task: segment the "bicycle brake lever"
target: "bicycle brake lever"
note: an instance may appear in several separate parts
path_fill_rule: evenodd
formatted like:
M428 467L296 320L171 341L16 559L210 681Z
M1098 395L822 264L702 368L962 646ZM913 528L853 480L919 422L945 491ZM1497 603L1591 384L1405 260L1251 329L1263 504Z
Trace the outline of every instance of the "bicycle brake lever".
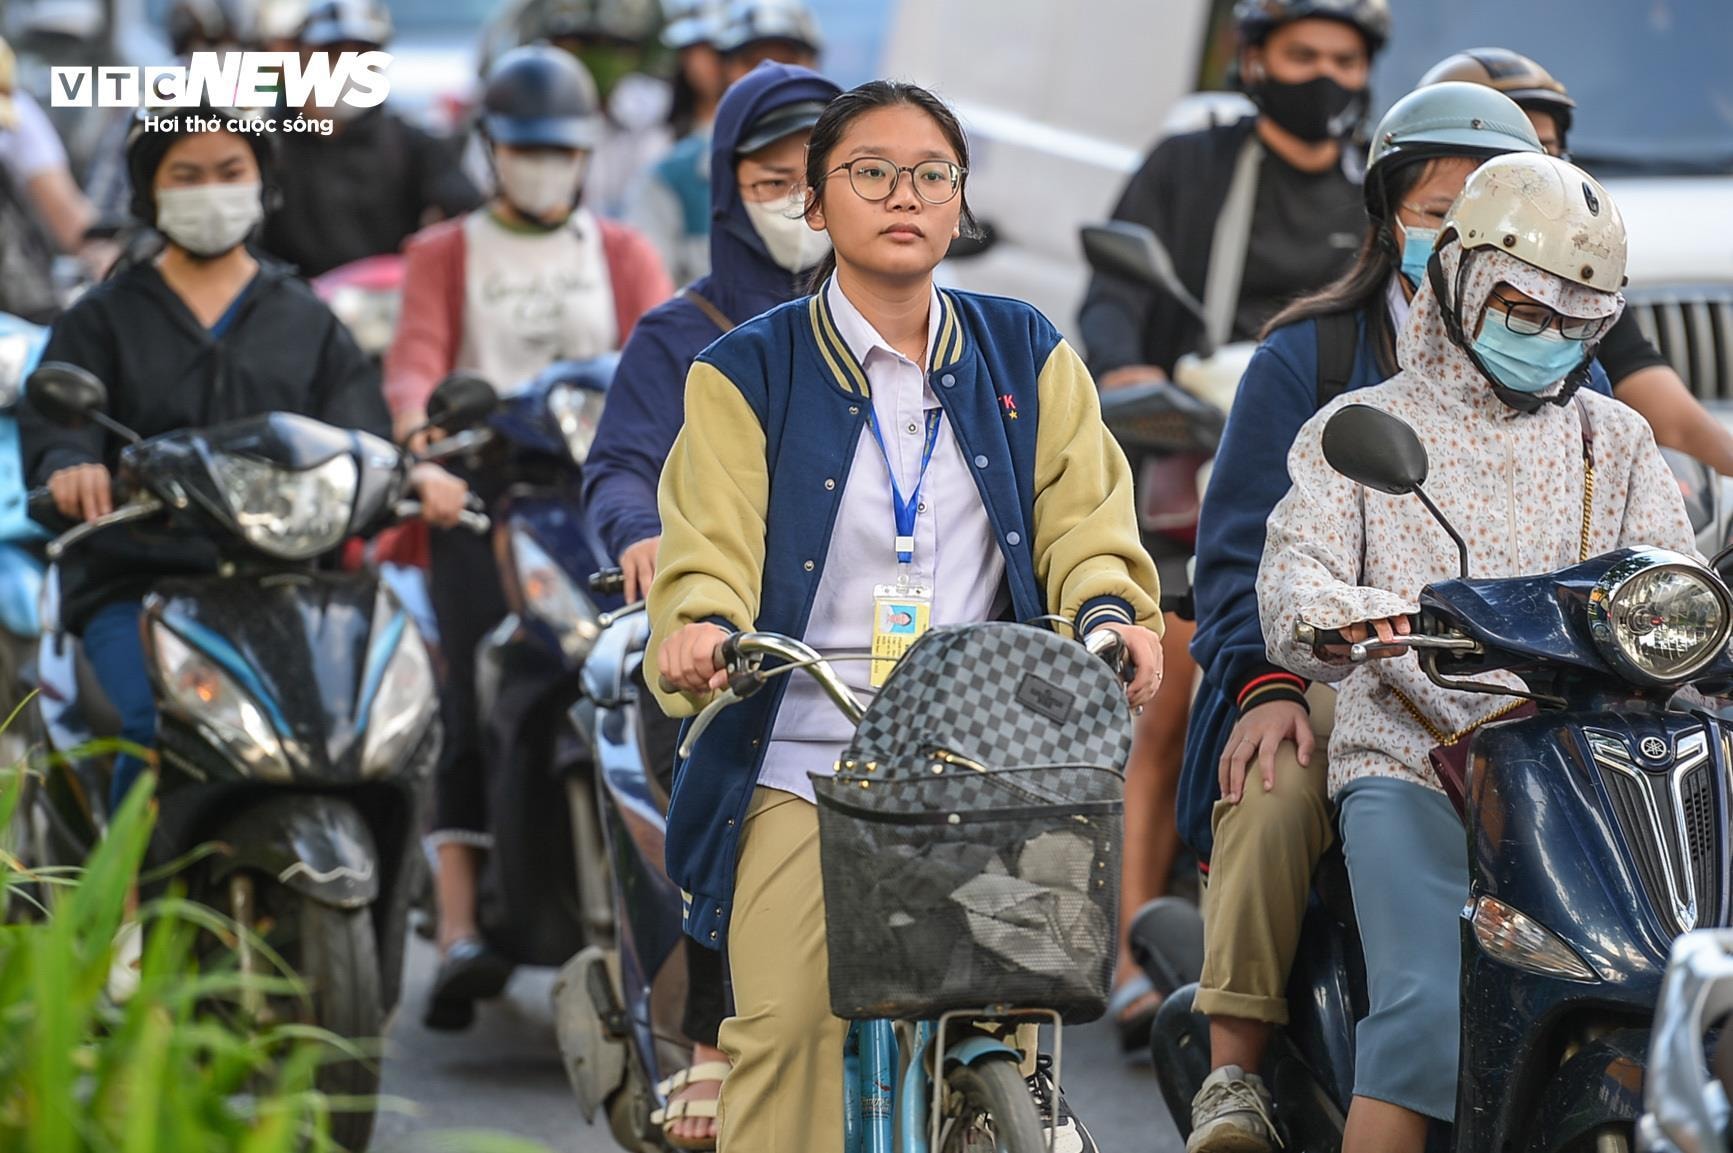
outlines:
M683 759L689 758L693 748L698 740L720 712L741 699L731 688L724 690L697 716L680 745L678 755Z

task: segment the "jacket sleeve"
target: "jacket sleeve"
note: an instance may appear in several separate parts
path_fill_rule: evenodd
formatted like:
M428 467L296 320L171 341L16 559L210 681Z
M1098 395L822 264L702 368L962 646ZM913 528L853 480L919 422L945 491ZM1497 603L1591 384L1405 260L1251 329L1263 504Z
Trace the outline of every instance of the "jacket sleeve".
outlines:
M1258 615L1257 584L1259 564L1265 550L1265 527L1273 509L1290 486L1283 448L1294 443L1307 419L1316 411L1316 380L1293 359L1306 350L1290 336L1277 334L1254 353L1239 386L1215 460L1201 511L1193 586L1197 612L1197 630L1192 649L1206 675L1241 708L1275 699L1304 700L1305 681L1268 661Z
M759 417L736 386L714 366L700 360L693 365L686 382L685 421L662 473L659 498L662 533L658 568L647 604L653 628L647 658L653 665L664 641L682 626L707 619L737 630L749 629L757 617L766 549L766 518L769 490L766 438ZM670 716L692 715L703 705L705 697L663 693L657 675L645 676L656 699Z
M1079 331L1094 374L1101 375L1121 367L1152 362L1168 370L1177 356L1153 356L1150 347L1150 334L1167 330L1162 315L1177 306L1142 284L1098 272L1092 276L1079 317ZM1172 146L1167 141L1156 148L1127 185L1111 217L1151 228L1172 251L1171 227L1172 215Z
M1302 675L1328 682L1339 681L1354 671L1354 666L1323 661L1294 639L1294 626L1303 621L1322 629L1339 629L1355 623L1419 611L1417 606L1388 591L1358 585L1364 536L1363 489L1329 467L1322 453L1322 432L1327 419L1341 403L1328 406L1303 426L1287 458L1292 487L1276 506L1269 518L1265 551L1257 579L1258 609L1270 661Z
M666 344L665 325L653 321L639 327L624 348L584 469L584 498L589 517L610 556L616 561L632 544L661 534L657 489L664 462L668 460L682 425L684 383L688 365Z
M391 418L381 389L379 373L369 357L358 346L346 327L326 310L326 337L319 364L320 400L317 418L331 425L368 432L390 440L392 433Z
M618 339L624 345L642 316L672 296L675 289L661 258L652 244L636 230L605 219L601 224L605 251L615 303Z
M92 422L76 430L51 423L26 398L16 408L25 480L30 487L42 486L55 472L77 465L106 462L106 433ZM89 370L112 389L117 385L114 334L98 300L86 299L62 315L54 324L40 362L58 361L73 364Z
M453 234L450 227L437 227L413 237L406 248L401 305L396 329L384 359L384 391L392 414L422 411L434 389L455 364L460 335L454 327L450 301L455 288L450 278L458 262L452 259L451 247L461 243L461 233Z
M1102 421L1096 387L1083 363L1067 342L1060 341L1049 356L1038 378L1039 407L1032 528L1036 576L1047 593L1049 611L1076 622L1079 637L1106 621L1134 622L1161 631L1159 579L1153 562L1141 544L1130 468L1122 451Z

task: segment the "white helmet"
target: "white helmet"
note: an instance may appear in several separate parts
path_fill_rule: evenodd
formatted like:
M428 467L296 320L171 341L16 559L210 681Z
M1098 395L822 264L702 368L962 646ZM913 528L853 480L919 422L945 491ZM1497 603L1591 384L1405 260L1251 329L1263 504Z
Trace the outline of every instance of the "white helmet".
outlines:
M1453 232L1465 251L1491 247L1572 283L1604 292L1617 292L1625 282L1627 242L1622 216L1607 190L1590 175L1564 160L1539 153L1510 153L1489 159L1470 175L1448 215L1440 236L1440 243Z

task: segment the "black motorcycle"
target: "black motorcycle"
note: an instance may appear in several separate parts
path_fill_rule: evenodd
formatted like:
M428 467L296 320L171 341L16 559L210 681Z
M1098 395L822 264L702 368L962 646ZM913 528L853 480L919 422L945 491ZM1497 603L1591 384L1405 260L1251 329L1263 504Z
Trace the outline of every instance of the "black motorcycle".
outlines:
M249 995L239 1009L254 1023L301 1021L363 1042L378 1037L399 997L418 794L440 744L433 669L409 615L371 572L336 572L328 561L344 542L419 512L405 497L408 459L388 441L293 414L277 413L142 439L105 415L106 387L82 368L49 363L29 379L29 401L58 424L97 423L130 442L120 456L113 513L69 528L44 489L30 494L32 517L63 534L48 547L51 561L105 532L153 529L210 545L219 564L214 574L160 579L145 600L141 629L159 711L160 806L149 860L158 865L199 857L176 878L194 898L251 929L302 977L306 997ZM105 826L109 763L89 746L118 732L69 636L56 633L44 640L48 767L33 796L33 855L47 865L80 863ZM323 1068L319 1085L330 1094L366 1097L378 1088L377 1063L347 1060ZM365 1148L374 1122L370 1111L333 1114L334 1138L350 1149ZM271 962L242 935L236 949L242 972L271 977ZM451 427L478 415L455 408L438 416ZM465 527L485 532L487 519L468 511ZM48 679L54 667L68 670L63 684Z
M1470 891L1462 916L1461 1062L1454 1132L1437 1141L1462 1152L1617 1153L1634 1149L1653 1017L1672 941L1687 930L1733 924L1733 838L1729 834L1733 728L1682 690L1720 691L1733 681L1733 596L1717 574L1691 558L1657 549L1624 549L1536 577L1439 581L1423 590L1413 636L1397 638L1442 688L1525 697L1537 710L1484 726L1473 735L1462 813L1469 843ZM1365 976L1345 867L1338 850L1321 864L1289 988L1290 1024L1275 1037L1264 1069L1291 1150L1337 1150L1354 1079L1354 1025L1368 1011ZM1349 406L1330 419L1324 454L1336 470L1372 490L1424 499L1427 453L1406 423L1368 406ZM1209 1071L1208 1022L1191 1010L1195 984L1170 995L1157 1016L1151 1048L1168 1108L1183 1133L1189 1130L1191 1102ZM1169 902L1148 917L1139 936L1153 977L1196 980L1198 933L1194 915ZM1300 638L1330 658L1360 661L1376 654L1319 629ZM1495 669L1515 673L1527 687L1516 690L1466 679ZM1427 504L1458 544L1466 573L1467 553L1461 537Z

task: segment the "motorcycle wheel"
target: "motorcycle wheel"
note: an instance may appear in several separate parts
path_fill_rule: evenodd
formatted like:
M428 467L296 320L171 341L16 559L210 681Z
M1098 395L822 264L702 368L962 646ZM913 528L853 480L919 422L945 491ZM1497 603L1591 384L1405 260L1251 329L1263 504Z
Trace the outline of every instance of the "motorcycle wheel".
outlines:
M297 894L301 906L299 948L291 963L307 984L313 1005L313 1024L346 1039L367 1043L381 1037L383 1026L379 963L371 918L367 909L341 910ZM379 1083L378 1063L344 1058L322 1065L317 1078L318 1089L329 1096L347 1098L375 1096ZM368 1147L374 1123L374 1111L370 1108L331 1112L331 1138L351 1153L361 1153Z
M946 1101L939 1153L1046 1153L1047 1143L1034 1100L1015 1060L998 1056L973 1065L958 1066L945 1076Z

